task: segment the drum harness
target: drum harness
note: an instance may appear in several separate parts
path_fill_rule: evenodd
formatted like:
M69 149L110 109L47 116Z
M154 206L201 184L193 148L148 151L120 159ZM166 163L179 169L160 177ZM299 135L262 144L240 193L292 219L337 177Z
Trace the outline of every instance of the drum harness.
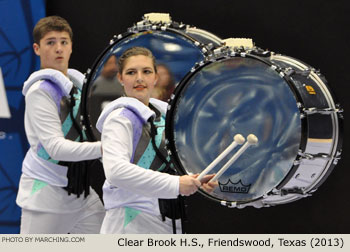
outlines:
M185 234L185 221L187 221L187 217L186 215L184 197L180 195L175 199L159 199L159 204L160 212L162 216L162 220L165 221L166 216L172 220L173 234L176 234L176 219L181 219L182 233ZM166 158L161 152L157 146L155 141L155 137L157 134L157 129L153 121L153 117L150 117L148 120L151 126L151 139L152 145L158 157L166 166L162 171L163 172L173 175L177 174L177 172L174 168L171 162L169 162ZM150 103L150 107L153 108L153 107Z
M89 167L93 166L97 159L93 160L87 160L72 162L74 161L60 161L60 164L68 167L67 175L68 181L68 185L64 189L68 191L68 195L75 194L78 198L84 193L85 199L89 195L90 191L90 184ZM81 142L85 141L83 137L83 133L81 128L76 120L73 113L73 109L76 104L74 94L77 93L77 87L73 86L70 93L70 103L69 101L70 110L69 114L72 121L72 125L79 134L79 141Z

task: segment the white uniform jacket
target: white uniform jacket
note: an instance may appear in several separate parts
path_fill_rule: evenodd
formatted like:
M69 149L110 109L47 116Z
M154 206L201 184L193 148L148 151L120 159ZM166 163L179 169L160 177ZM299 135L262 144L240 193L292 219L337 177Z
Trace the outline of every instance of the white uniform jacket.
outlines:
M108 104L101 114L97 123L97 128L102 134L101 139L103 151L102 159L106 177L105 183L103 187L103 197L106 210L119 207L128 207L154 215L160 215L158 202L158 198L176 198L179 193L179 176L174 176L142 167L133 163L133 157L138 154L135 152L136 146L142 139L141 131L134 122L136 120L141 120L143 127L147 126L149 117L155 117L155 112L141 102L134 98L122 97ZM151 98L149 102L165 116L167 103Z
M26 104L25 113L25 130L30 147L23 162L22 169L22 175L16 202L20 207L32 210L55 212L67 212L81 209L81 203L76 203L76 196L71 197L72 203L62 204L62 198L67 197L67 192L63 189L57 193L56 187L66 187L68 182L67 175L67 167L46 160L43 156L49 156L52 160L67 161L76 161L96 159L101 157L101 142L76 142L65 138L62 128L62 123L60 119L60 102L62 97L68 96L74 85L81 90L84 77L84 75L73 69L68 69L68 77L63 74L59 71L52 69L44 69L33 73L24 84L22 93L25 97ZM80 197L82 202L84 197ZM45 187L45 191L41 189ZM40 189L41 193L37 193Z

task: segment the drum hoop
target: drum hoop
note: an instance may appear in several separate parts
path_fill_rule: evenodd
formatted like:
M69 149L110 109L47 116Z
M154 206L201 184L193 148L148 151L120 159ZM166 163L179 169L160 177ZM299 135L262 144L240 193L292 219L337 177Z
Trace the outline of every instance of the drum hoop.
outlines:
M169 31L176 34L181 36L192 42L199 50L203 55L203 57L206 57L210 51L207 45L200 42L188 35L184 32L179 32L180 28L176 29L168 26L165 30L161 25L157 25L149 29L138 29L134 27L128 28L128 31L123 33L119 35L115 35L110 41L109 45L103 50L95 60L91 68L88 68L84 82L85 85L83 86L81 98L82 102L81 103L82 119L83 129L85 130L87 137L90 141L97 141L92 131L92 127L89 116L88 112L87 103L90 84L92 78L95 70L107 52L117 44L123 40L127 38L136 34L145 32L150 31Z
M224 43L221 38L217 37L216 35L202 29L201 29L194 27L187 27L186 30L187 31L191 32L195 34L204 35L211 39L213 41L217 44L222 46Z
M91 79L92 79L94 72L100 62L104 57L107 52L117 43L119 42L119 39L115 40L112 39L109 44L99 55L95 60L91 68L88 68L86 72L86 76L84 80L84 83L82 91L81 100L81 104L82 118L83 128L85 129L87 137L90 141L96 141L96 139L92 132L92 127L87 109L87 102ZM120 40L132 35L134 33L128 32L126 32L119 36L123 36ZM116 39L116 36L112 37Z
M175 167L178 171L179 173L183 175L187 174L180 161L177 155L172 154L172 150L175 150L175 145L173 141L169 141L169 139L174 139L173 129L174 127L173 121L170 119L173 117L173 113L174 109L172 109L174 105L177 105L177 100L182 91L186 85L184 85L187 81L188 79L192 77L194 73L198 71L212 62L208 61L203 64L194 66L191 71L188 72L180 82L175 89L174 92L171 97L167 109L165 129L166 143L166 147L170 154L171 160L175 163Z
M207 58L203 61L196 64L190 72L186 74L174 91L169 103L167 111L165 131L167 141L167 150L169 151L172 162L174 162L176 169L183 175L188 174L183 166L177 153L173 153L176 149L175 147L174 134L173 130L174 126L172 119L174 115L174 107L178 106L177 102L183 90L187 86L186 83L198 72L207 65L227 59L239 57L244 58L251 58L259 61L271 67L274 66L273 62L266 60L260 56L244 52L242 53L236 53L229 55L212 58ZM286 75L281 75L282 69L277 67L278 68L273 68L288 85L292 92L297 102L302 102L301 96L297 91L295 86L291 84L292 80ZM307 121L304 117L301 121L301 137L299 145L299 149L303 151L306 149L307 139L307 132L308 126ZM299 164L293 165L285 176L275 188L280 189L293 177L299 166ZM261 196L251 200L243 201L224 201L228 203L243 204L251 202L255 202L264 198ZM201 190L200 191L201 193L222 204L223 201ZM273 188L265 194L271 193L274 189ZM299 153L295 159L301 158L300 157Z
M242 205L243 206L248 204L251 203L263 200L264 196L262 196L255 198L251 200L241 201L235 201L225 200L221 200L211 195L205 191L203 189L199 188L198 192L204 196L212 200L221 204L222 205L230 208Z

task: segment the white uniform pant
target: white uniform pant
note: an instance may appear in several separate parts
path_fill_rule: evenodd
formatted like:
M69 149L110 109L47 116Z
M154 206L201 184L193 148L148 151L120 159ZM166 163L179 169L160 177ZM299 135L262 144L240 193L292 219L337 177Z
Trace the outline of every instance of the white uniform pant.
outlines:
M173 234L173 229L172 220L168 218L163 222L161 215L152 215L147 213L141 212L131 221L125 225L125 219L127 218L125 208L114 208L106 211L106 215L103 221L101 229L101 234ZM181 221L179 218L176 222L176 233L181 235L182 231L181 226Z
M35 211L24 209L22 209L21 223L20 234L65 234L69 233L74 234L98 234L100 230L103 219L105 215L105 210L101 202L102 201L95 201L95 203L89 206L82 209L82 210L69 213L59 214L61 213L51 213Z

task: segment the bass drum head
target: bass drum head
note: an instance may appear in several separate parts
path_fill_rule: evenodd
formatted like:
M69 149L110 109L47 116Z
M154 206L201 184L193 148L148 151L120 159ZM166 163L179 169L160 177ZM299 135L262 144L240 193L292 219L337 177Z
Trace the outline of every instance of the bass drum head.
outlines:
M269 64L252 57L226 57L206 64L187 75L176 90L170 104L167 116L166 135L168 142L168 148L172 155L175 166L185 174L201 173L211 162L231 144L236 134L242 134L245 138L250 134L256 135L259 140L258 145L249 147L226 171L219 179L219 186L211 193L204 193L211 198L218 201L241 202L253 201L264 196L268 192L280 184L289 172L298 153L301 139L301 125L300 114L294 93L288 84ZM238 146L219 163L209 174L218 172L241 146Z
M124 51L130 47L139 46L148 48L154 55L158 64L162 63L166 65L171 69L177 83L182 79L185 75L194 65L198 61L203 60L204 57L202 52L199 47L194 44L194 42L180 33L176 33L169 31L145 31L133 35L115 44L110 53L116 55L118 59Z
M87 80L87 84L85 88L85 106L83 109L88 136L93 140L100 140L100 134L95 127L98 118L104 106L109 102L123 95L123 89L115 78L107 84L100 83L101 78L104 69L108 62L112 57L116 61L126 49L137 46L149 48L155 56L157 66L162 65L167 69L169 76L171 76L173 88L172 92L183 77L187 74L197 61L202 61L210 50L205 43L211 41L210 47L219 46L220 39L214 35L209 36L210 33L198 29L192 28L187 32L186 28L182 29L169 28L165 29L159 26L151 29L143 29L138 31L136 26L128 29L133 31L115 37L110 44L99 57L92 68L88 73ZM191 37L191 34L196 34L197 38Z

